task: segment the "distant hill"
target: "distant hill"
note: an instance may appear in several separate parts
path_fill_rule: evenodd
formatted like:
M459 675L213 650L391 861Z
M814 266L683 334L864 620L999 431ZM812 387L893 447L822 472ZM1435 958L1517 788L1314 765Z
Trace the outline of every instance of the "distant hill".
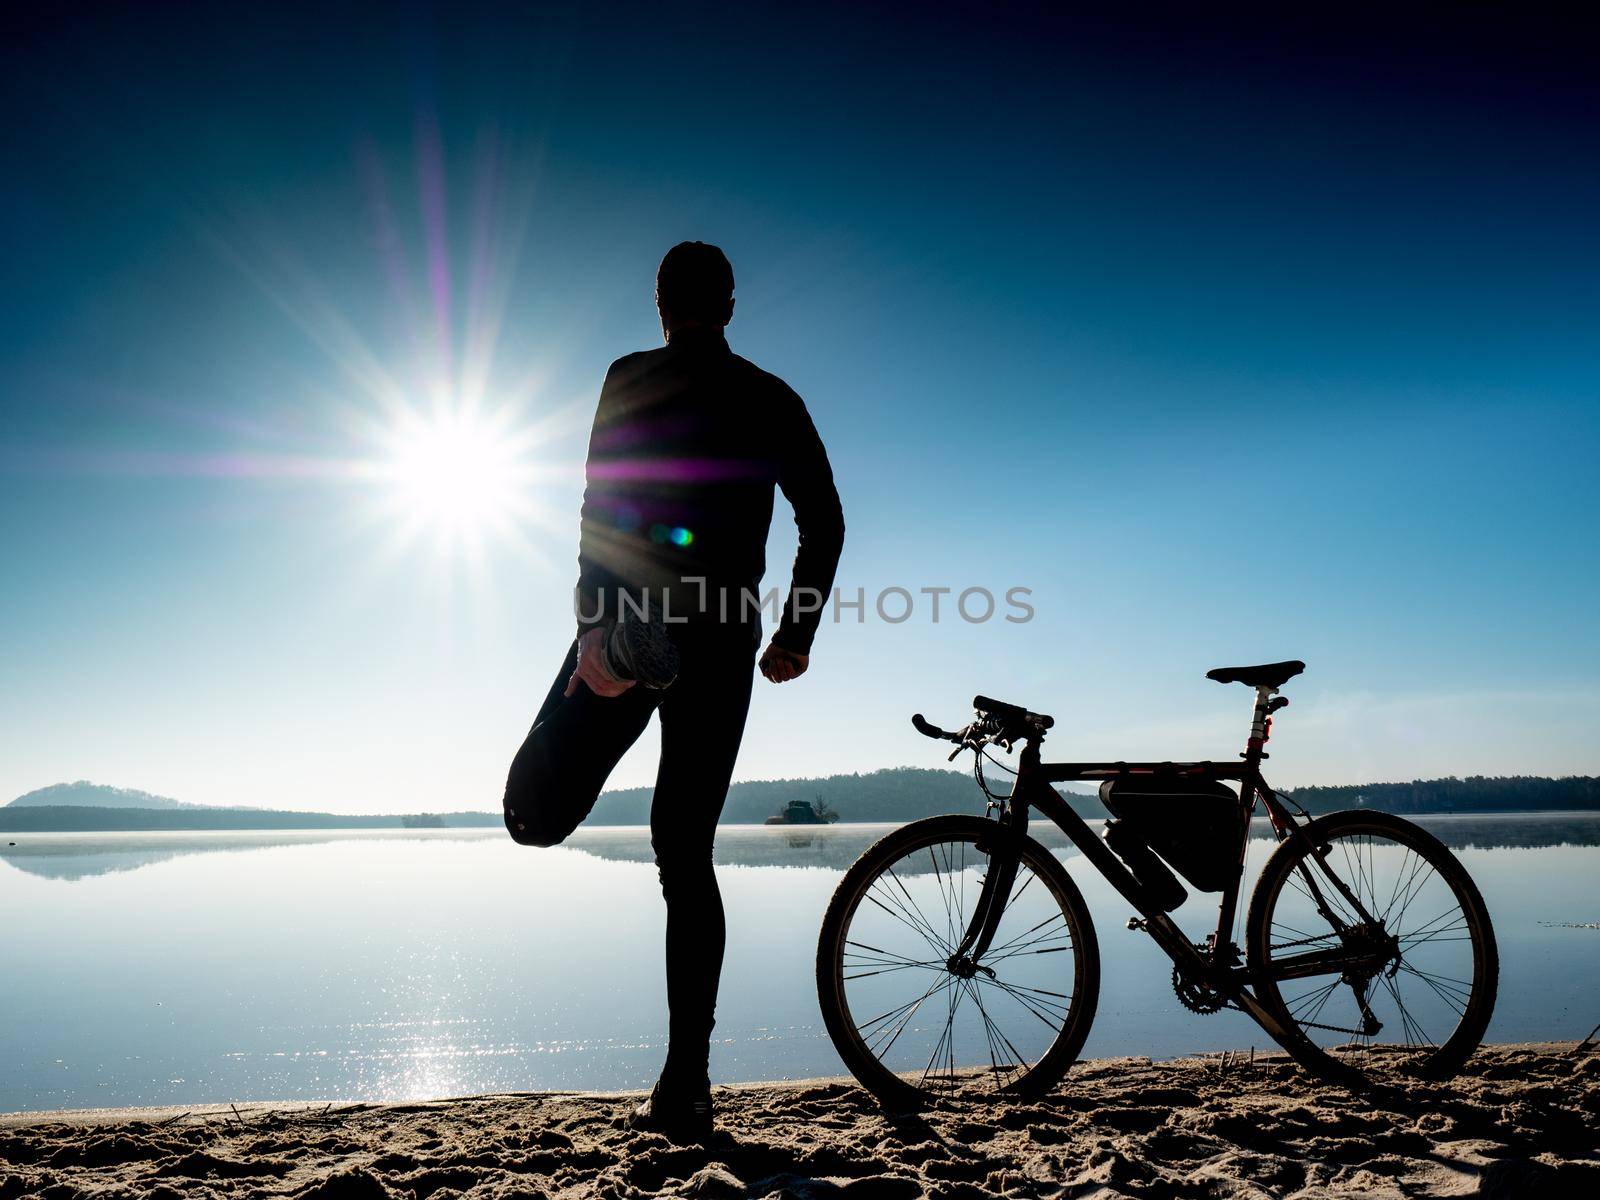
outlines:
M209 807L185 802L135 789L119 788L82 781L61 783L31 791L9 802L6 807L88 807L106 809L152 809L156 810L195 809Z

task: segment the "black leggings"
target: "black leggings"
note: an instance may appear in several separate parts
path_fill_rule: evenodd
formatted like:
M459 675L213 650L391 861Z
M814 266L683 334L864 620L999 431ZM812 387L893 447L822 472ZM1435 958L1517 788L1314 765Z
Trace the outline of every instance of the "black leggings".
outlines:
M750 701L758 630L740 626L677 627L672 632L683 658L679 678L663 692L636 685L615 698L600 698L581 683L572 697L562 695L577 659L575 641L510 769L504 800L506 826L516 842L549 847L563 842L590 812L613 768L659 710L661 726L661 754L651 811L651 838L667 908L666 965L670 1039L666 1073L692 1074L705 1071L725 942L724 912L712 862L713 838L738 753Z

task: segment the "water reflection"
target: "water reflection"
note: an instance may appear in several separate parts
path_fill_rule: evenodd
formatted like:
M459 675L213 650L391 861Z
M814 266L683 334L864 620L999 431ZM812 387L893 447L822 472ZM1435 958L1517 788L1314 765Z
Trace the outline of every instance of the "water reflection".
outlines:
M455 1092L646 1087L659 1067L666 1033L661 957L662 904L645 828L584 829L561 849L525 850L494 828L479 829L6 835L0 842L0 910L17 917L0 924L0 1110L257 1099L404 1099ZM723 828L717 844L730 938L713 1058L718 1078L734 1081L834 1075L842 1069L817 1013L813 968L817 930L841 871L890 825ZM1595 921L1600 814L1430 818L1423 822L1461 851L1493 914L1502 954L1502 988L1491 1038L1510 1041L1583 1036L1600 1017L1600 936L1580 925ZM1100 932L1102 999L1086 1055L1172 1054L1266 1045L1259 1030L1238 1012L1199 1017L1180 1009L1170 987L1170 964L1145 939L1123 931L1127 902L1074 858L1074 871ZM1198 938L1215 922L1215 895L1195 895L1174 917ZM1252 878L1272 844L1253 842L1246 874ZM1071 857L1060 833L1040 826L1046 844Z
M11 834L0 848L0 862L33 876L69 881L133 870L193 854L220 854L356 840L451 842L503 839L503 832L492 827L430 830L118 832L103 833ZM844 871L893 825L866 823L800 827L724 825L717 835L716 862L729 866L813 868ZM1421 815L1411 818L1453 849L1539 848L1561 846L1600 847L1600 812L1557 813ZM647 828L635 826L581 828L565 846L600 859L624 862L653 863ZM1070 856L1079 853L1055 826L1036 821L1029 832L1046 846ZM1252 824L1252 838L1266 840L1272 836L1264 818ZM1098 833L1101 821L1089 822Z
M19 871L45 878L69 881L135 870L190 855L230 853L361 840L419 841L480 839L500 830L462 830L456 831L366 830L135 832L75 833L9 833L0 849L0 860Z

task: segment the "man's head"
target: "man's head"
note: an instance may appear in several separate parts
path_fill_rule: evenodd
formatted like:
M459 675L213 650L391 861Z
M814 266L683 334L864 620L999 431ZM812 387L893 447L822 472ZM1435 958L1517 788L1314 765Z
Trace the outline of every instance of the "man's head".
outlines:
M733 296L734 282L731 266L719 247L696 241L680 243L667 252L658 269L656 299L664 333L669 336L677 330L697 326L723 328L731 321L734 304Z

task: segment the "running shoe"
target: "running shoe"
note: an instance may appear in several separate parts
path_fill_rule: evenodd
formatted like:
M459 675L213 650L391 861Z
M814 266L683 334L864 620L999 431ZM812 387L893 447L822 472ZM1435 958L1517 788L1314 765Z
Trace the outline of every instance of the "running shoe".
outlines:
M680 667L680 655L661 619L648 609L644 617L629 611L612 626L602 645L602 658L607 669L616 679L635 682L647 688L658 690L667 688L677 677Z

